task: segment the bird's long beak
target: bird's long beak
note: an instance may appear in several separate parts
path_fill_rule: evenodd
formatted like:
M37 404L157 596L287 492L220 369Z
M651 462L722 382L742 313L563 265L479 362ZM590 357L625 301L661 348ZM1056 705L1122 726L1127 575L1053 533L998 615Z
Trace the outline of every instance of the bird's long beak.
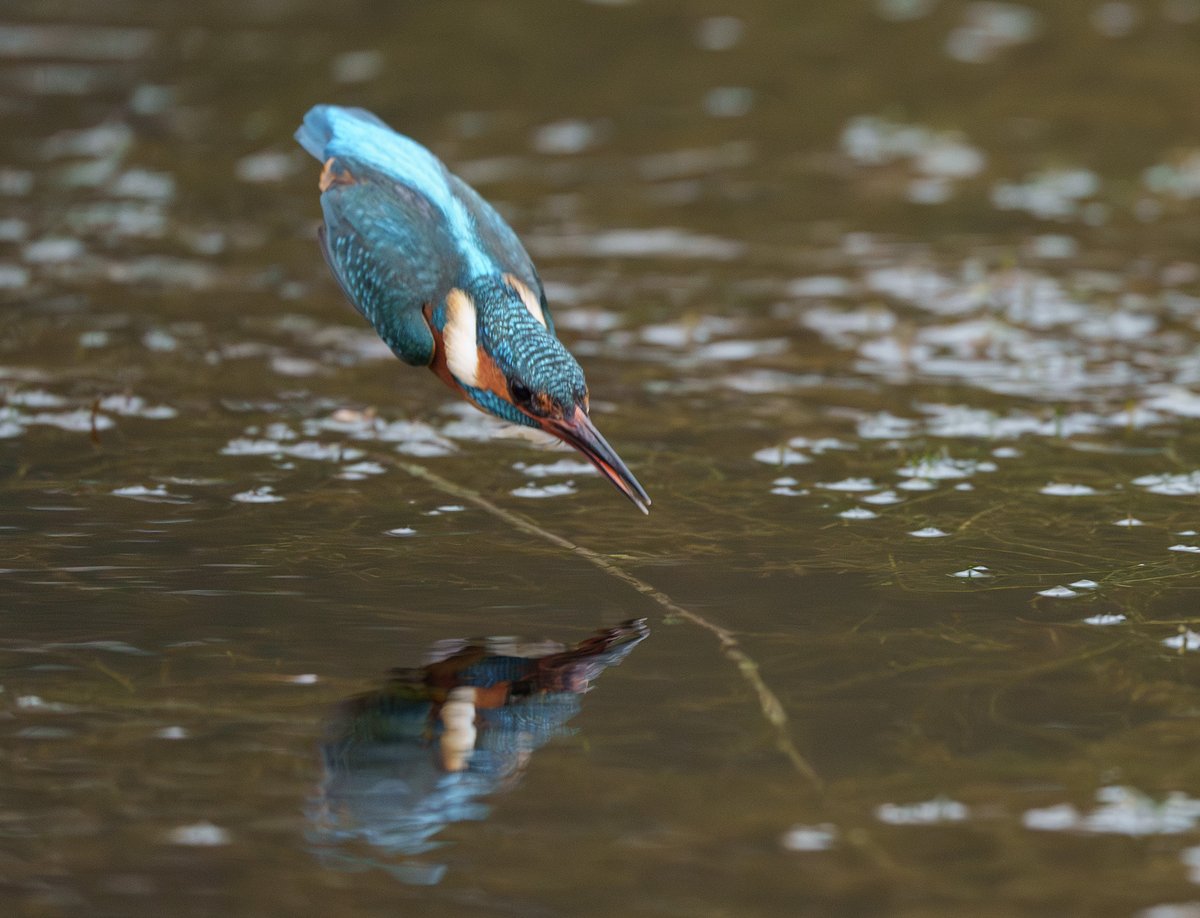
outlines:
M613 449L595 427L586 413L577 406L570 418L543 420L543 429L577 449L632 502L644 513L648 514L651 501L646 492Z

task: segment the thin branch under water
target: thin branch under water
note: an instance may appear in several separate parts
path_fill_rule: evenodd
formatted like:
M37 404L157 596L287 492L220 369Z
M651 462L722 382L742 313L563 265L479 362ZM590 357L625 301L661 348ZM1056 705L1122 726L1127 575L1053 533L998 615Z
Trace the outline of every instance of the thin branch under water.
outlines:
M411 476L421 479L447 494L469 502L516 529L544 540L586 561L608 575L624 583L656 603L670 615L709 632L717 641L722 654L736 666L738 672L755 693L761 712L774 734L776 746L797 772L817 790L823 789L823 781L793 742L788 725L788 717L779 699L762 678L758 663L745 652L732 632L697 613L680 605L660 590L625 570L608 557L571 541L538 525L526 517L496 505L475 491L445 478L418 464L392 458L391 462Z

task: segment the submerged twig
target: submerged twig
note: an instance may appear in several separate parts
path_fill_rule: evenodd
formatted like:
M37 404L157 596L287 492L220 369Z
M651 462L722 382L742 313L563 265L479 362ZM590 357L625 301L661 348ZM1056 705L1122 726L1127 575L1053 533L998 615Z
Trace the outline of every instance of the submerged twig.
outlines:
M411 476L418 478L455 497L470 502L513 527L551 543L587 561L605 573L625 583L676 617L709 632L716 638L723 655L735 665L739 673L754 691L763 715L775 734L776 745L800 775L819 791L824 783L792 741L788 728L788 717L778 697L763 680L757 662L744 651L736 637L731 631L680 605L652 585L630 573L602 554L577 544L538 525L524 516L496 505L475 491L440 476L421 465L394 459L396 465Z

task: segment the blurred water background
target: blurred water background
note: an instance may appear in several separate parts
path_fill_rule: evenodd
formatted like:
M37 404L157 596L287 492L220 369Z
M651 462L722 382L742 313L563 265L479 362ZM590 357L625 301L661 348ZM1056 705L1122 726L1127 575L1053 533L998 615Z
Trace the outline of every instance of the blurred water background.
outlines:
M528 0L457 2L7 0L0 16L0 896L5 915L1038 915L1200 916L1200 615L1200 0L1011 3L952 0ZM290 138L306 108L320 101L362 105L430 147L508 216L539 264L562 336L587 369L597 421L656 501L644 519L572 454L529 443L456 401L432 376L400 365L339 295L316 249L316 168ZM640 617L650 631L555 694L535 725L505 720L503 767L453 795L410 729L387 676L478 645L537 661ZM782 755L751 687L712 638L587 563L405 473L394 460L417 462L608 557L735 636L787 713L789 736L823 782L818 789ZM347 778L329 747L332 730L374 771ZM338 719L382 696L373 727Z

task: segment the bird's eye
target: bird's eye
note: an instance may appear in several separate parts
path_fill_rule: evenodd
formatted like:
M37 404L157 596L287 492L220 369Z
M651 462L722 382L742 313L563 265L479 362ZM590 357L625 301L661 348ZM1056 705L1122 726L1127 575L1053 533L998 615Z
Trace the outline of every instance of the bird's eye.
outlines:
M532 399L532 393L525 385L516 380L509 380L509 390L514 402L518 404L525 405L529 404Z

